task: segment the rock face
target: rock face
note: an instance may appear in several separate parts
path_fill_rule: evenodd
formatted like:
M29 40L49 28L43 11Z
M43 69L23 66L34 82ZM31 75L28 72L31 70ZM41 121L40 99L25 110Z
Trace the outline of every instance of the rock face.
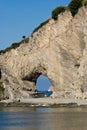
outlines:
M3 83L4 91L4 98L8 98L12 99L19 98L29 98L31 97L31 93L36 89L35 85L38 77L42 74L48 77L51 82L52 86L53 93L52 97L67 98L87 98L87 8L84 7L83 6L73 18L71 14L69 11L65 11L64 13L59 15L57 20L50 19L48 23L40 28L29 37L29 42L27 43L22 43L19 47L15 49L11 49L10 51L0 55L0 79Z

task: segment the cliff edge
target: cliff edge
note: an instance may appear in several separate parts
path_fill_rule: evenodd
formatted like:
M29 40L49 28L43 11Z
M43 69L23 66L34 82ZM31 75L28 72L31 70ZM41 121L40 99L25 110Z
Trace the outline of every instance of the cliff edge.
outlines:
M50 81L51 81L53 94L52 97L65 98L87 98L87 7L84 7L80 8L77 14L73 17L69 11L67 11L67 10L59 15L57 20L55 20L51 18L48 23L40 28L29 37L28 42L29 43L24 43L24 42L18 47L0 55L0 86L2 93L0 97L5 99L18 99L31 98L32 93L35 91L37 78L42 74L48 77Z

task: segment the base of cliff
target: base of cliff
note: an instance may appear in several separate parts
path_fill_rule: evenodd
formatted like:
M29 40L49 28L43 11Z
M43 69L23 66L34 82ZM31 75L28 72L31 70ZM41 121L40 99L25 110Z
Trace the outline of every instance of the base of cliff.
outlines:
M4 100L0 101L0 106L4 106L9 107L9 106L14 107L87 107L87 99L61 99L57 98L53 99L49 98L33 98L29 99L24 99L10 100Z

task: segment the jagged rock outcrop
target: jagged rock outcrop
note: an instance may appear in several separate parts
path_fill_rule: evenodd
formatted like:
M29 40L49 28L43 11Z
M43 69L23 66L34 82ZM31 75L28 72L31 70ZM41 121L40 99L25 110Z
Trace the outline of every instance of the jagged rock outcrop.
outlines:
M15 49L11 49L10 51L0 55L0 73L1 71L0 79L3 83L4 89L5 87L4 94L4 98L8 98L12 99L19 98L30 98L32 93L31 90L34 91L37 78L42 74L47 76L51 82L52 86L53 94L52 96L62 98L60 97L67 98L87 98L87 8L83 6L73 18L71 14L68 10L58 16L58 20L56 20L50 19L48 23L40 28L29 37L29 42L27 43L22 43L19 47Z

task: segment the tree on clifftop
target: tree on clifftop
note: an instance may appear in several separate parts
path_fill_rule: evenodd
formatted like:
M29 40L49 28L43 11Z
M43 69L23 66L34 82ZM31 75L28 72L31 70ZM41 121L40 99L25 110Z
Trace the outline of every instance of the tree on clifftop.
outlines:
M68 7L74 17L75 14L77 14L79 8L82 7L82 1L84 0L72 0L68 6Z

